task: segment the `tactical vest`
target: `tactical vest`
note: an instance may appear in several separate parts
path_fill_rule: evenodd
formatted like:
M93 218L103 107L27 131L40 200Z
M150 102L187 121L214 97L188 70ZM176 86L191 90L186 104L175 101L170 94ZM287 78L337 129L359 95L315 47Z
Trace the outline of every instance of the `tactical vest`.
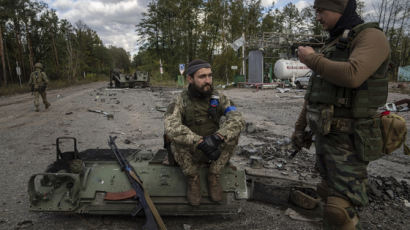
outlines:
M310 78L305 98L311 104L325 104L334 106L334 117L351 118L366 118L374 116L378 107L382 106L386 103L388 91L388 80L386 74L390 57L390 55L382 64L373 75L368 78L359 88L348 88L335 85L325 80L317 74L313 74ZM368 28L375 28L380 29L377 23L365 23L354 27L351 31L347 30L338 38L323 47L322 52L326 58L335 61L347 61L351 53L351 44L355 37L362 31Z
M210 135L216 132L219 128L219 120L223 113L221 106L217 106L217 116L213 118L209 113L208 110L210 106L210 97L204 98L198 98L189 96L188 92L189 91L185 90L182 95L183 105L183 113L182 117L183 121L183 124L190 128L193 132L201 136L205 136ZM216 92L213 94L218 95L218 93Z
M33 75L33 85L34 83L35 87L37 87L45 85L46 82L45 81L44 72L41 71L37 71L37 70L32 73Z

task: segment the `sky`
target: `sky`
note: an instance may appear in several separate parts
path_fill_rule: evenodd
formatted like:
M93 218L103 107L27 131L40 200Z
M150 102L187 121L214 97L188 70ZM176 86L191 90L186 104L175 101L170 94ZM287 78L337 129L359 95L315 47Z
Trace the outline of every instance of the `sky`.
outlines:
M118 47L122 47L132 55L138 52L137 44L138 36L135 30L135 25L139 23L142 18L142 13L146 11L149 0L42 0L48 4L50 8L55 9L57 14L60 19L66 19L73 24L80 20L86 24L92 29L96 31L106 46L112 45ZM296 7L300 9L313 4L313 0L262 0L263 7L271 7L274 1L274 8L282 8L287 4L291 2L296 5Z

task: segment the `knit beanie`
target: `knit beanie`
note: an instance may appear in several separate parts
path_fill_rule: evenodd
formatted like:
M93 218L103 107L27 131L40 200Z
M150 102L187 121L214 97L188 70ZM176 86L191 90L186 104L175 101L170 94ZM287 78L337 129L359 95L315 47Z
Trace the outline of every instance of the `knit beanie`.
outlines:
M211 68L211 65L207 62L201 59L196 59L192 61L188 64L188 67L186 73L189 76L193 77L196 71L202 68Z
M328 10L342 14L343 14L344 11L346 7L348 0L315 0L314 3L314 8L317 9L321 9Z

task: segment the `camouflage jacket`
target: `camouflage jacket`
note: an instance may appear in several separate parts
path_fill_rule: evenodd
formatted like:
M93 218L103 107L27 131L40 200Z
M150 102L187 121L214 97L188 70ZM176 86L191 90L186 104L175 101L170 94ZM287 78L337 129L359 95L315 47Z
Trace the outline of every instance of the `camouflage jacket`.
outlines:
M241 114L226 96L216 91L214 91L213 95L219 96L219 104L217 107L217 116L214 120L208 112L211 97L201 98L190 97L188 91L189 90L184 90L168 107L165 117L165 134L173 141L179 144L186 145L195 145L203 136L210 135L214 133L218 133L224 137L224 141L228 142L238 137L245 124ZM220 118L225 117L225 119Z
M27 84L32 85L34 85L34 88L37 89L42 86L44 86L48 84L48 80L47 76L44 72L36 70L37 71L32 72L30 76L29 83Z

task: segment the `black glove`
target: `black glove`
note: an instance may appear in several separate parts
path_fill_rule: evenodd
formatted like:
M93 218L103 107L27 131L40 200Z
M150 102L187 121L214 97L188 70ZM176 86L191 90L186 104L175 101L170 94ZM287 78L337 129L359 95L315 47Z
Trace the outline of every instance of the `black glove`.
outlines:
M212 135L206 136L203 138L203 142L202 142L196 147L200 150L211 160L215 160L218 159L221 153L219 149L218 150L219 145L224 141L216 134L214 134Z
M208 153L210 154L207 154L208 159L214 161L218 159L221 154L221 151L218 149L214 150L215 151Z

